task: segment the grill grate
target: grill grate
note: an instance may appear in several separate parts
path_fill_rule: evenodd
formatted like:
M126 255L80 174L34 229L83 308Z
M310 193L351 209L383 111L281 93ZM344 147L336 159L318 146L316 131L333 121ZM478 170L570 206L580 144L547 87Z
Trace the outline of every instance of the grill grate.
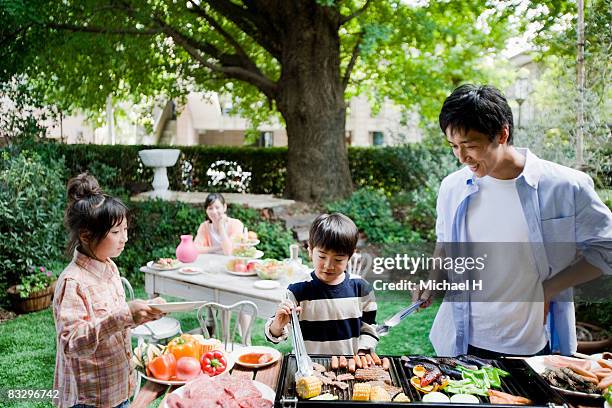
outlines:
M322 392L338 396L339 400L327 401L319 401L297 400L294 377L297 367L294 354L284 356L274 407L292 406L313 408L333 406L339 408L351 406L358 404L374 404L378 407L395 407L406 406L407 403L356 402L351 400L354 380L345 381L349 386L346 390L342 390L332 385L323 385ZM551 404L563 406L567 403L557 392L549 387L523 360L515 359L501 359L494 362L495 366L510 372L510 376L502 379L502 386L501 391L514 395L521 396L531 399L536 407L550 408ZM391 362L389 372L393 385L399 388L414 402L420 402L423 394L410 385L409 380L412 375L409 369L404 367L399 357L392 357L386 356ZM330 372L331 356L321 355L311 355L312 361L325 367ZM480 404L473 404L474 407L504 407L504 405L490 404L487 397L479 397ZM346 369L334 370L337 375L347 373ZM456 407L458 404L434 404L438 406ZM469 404L460 404L465 407L469 407ZM506 405L511 408L517 405Z

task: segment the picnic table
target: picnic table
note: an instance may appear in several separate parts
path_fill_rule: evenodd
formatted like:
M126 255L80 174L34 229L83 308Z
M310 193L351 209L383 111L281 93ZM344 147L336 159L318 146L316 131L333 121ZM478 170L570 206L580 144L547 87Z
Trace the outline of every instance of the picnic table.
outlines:
M258 276L238 276L230 274L225 270L225 266L232 257L218 254L200 254L195 262L183 266L195 266L200 268L205 272L195 275L188 275L181 273L179 269L167 271L154 270L146 266L141 267L140 271L145 274L145 290L150 298L160 295L165 295L183 298L192 301L211 301L227 305L246 300L254 302L258 309L258 316L265 318L273 316L279 303L284 299L288 282L280 281L281 285L276 289L258 289L252 285L258 280Z
M282 365L282 358L281 358L273 364L259 369L246 368L237 364L230 371L230 375L258 381L268 386L276 392L280 372ZM179 386L173 386L168 390L169 386L155 383L147 381L143 386L140 391L130 405L131 408L145 408L167 391L172 392ZM163 401L159 406L163 408Z

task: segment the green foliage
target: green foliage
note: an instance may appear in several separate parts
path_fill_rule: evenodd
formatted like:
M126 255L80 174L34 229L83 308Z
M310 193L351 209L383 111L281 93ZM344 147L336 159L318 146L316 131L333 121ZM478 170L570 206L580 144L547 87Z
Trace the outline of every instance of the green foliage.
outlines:
M393 218L391 207L384 193L378 190L363 188L354 192L350 198L345 200L331 203L327 205L327 211L343 213L352 219L360 230L364 232L370 242L384 244L419 242L421 238L418 233L411 230Z
M65 237L62 224L65 201L64 188L65 184L64 165L63 161L44 162L38 154L27 151L17 152L13 155L3 150L0 169L0 296L4 295L6 287L18 283L22 276L28 275L28 268L35 265L47 265L50 260L61 259L65 241Z
M22 275L20 282L16 287L18 293L21 298L28 298L32 293L44 290L44 289L48 288L57 277L53 271L42 266L31 266L26 274Z
M436 210L436 204L440 181L438 178L431 177L424 185L417 189L398 193L390 198L390 202L397 219L401 220L424 239L428 242L436 242L435 227L435 222L437 217Z

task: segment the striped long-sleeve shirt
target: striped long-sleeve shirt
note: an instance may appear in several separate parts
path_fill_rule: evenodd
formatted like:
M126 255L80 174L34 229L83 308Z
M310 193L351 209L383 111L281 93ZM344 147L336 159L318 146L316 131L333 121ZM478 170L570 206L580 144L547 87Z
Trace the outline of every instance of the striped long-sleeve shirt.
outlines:
M313 271L306 280L288 285L287 298L302 308L299 318L306 349L309 354L326 354L343 355L356 354L358 350L376 349L378 338L374 328L377 306L371 285L359 276L346 274L343 282L337 285L328 285L319 280ZM270 318L265 326L265 333L268 340L275 343L287 339L288 330L286 326L280 337L274 337L270 332L269 328L274 318Z

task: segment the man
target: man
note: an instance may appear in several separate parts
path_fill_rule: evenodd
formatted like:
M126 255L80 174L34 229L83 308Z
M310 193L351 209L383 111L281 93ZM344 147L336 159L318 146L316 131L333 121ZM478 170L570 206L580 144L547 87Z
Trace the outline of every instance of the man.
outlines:
M563 354L570 354L576 351L575 323L571 287L612 272L612 214L597 196L591 178L582 172L540 159L528 150L512 147L513 116L505 98L498 90L490 86L462 85L445 100L438 121L455 155L465 167L447 176L441 183L437 203L436 235L439 249L446 243L470 243L465 245L486 245L489 250L504 248L508 251L502 262L490 262L487 269L501 279L484 279L493 296L479 302L464 296L459 300L443 302L432 327L430 339L438 355L456 355L468 353L485 357L500 355L532 355L550 352L549 341ZM422 292L414 294L425 301L425 307L431 304L431 292ZM520 294L514 302L511 295L502 302L496 302L502 292ZM552 243L570 243L574 251L561 248ZM552 332L545 327L546 316Z

